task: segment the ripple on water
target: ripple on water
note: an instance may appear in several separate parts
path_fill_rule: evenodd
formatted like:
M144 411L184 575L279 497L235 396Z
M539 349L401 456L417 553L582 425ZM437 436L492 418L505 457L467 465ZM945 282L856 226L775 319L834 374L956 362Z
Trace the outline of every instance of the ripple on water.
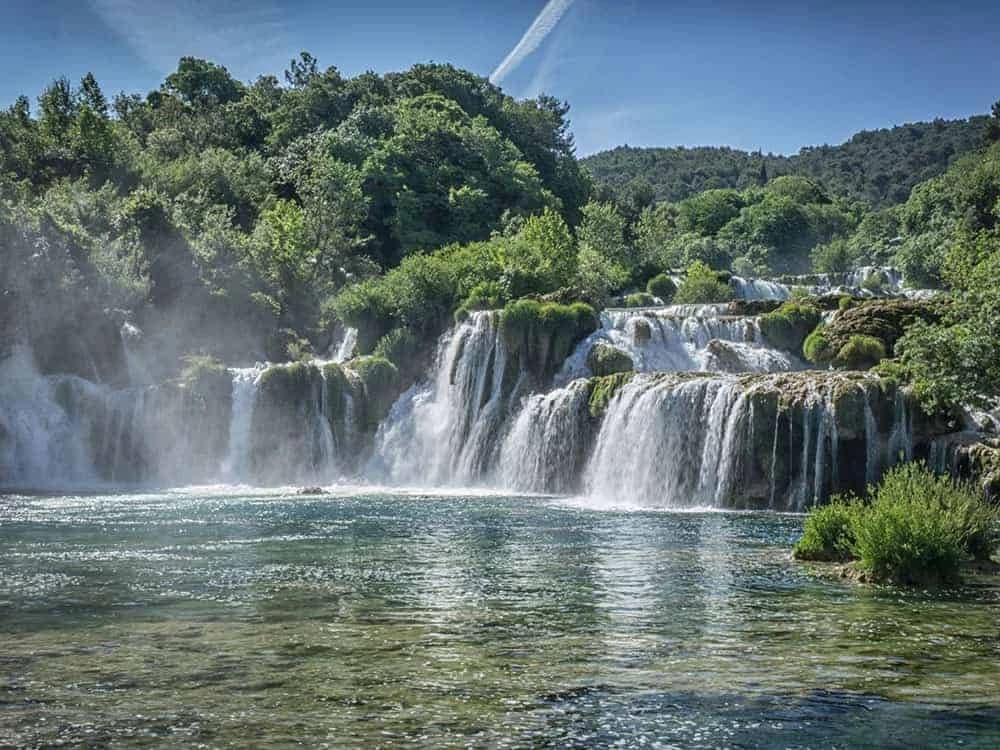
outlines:
M358 492L305 500L281 491L241 495L212 490L126 496L15 498L0 502L0 630L6 646L0 660L0 745L196 744L223 746L307 744L539 747L634 745L686 746L951 745L994 747L1000 742L996 695L1000 695L1000 588L986 581L934 594L854 586L791 561L787 551L800 530L800 517L758 513L609 511L559 499L516 496Z

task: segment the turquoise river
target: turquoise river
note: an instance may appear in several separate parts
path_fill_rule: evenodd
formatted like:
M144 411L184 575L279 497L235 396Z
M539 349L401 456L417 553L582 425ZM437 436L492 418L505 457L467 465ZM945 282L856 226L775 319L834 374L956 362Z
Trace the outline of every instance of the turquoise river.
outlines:
M0 747L706 747L1000 747L1000 587L986 579L972 579L962 589L931 593L849 584L823 568L794 563L787 552L802 528L800 515L607 510L560 498L339 489L326 496L304 497L287 492L213 488L143 494L0 496Z

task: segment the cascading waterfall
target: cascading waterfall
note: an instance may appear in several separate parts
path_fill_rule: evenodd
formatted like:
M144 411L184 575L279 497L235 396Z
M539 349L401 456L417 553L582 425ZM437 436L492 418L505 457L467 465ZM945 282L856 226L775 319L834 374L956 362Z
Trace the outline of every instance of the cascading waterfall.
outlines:
M355 347L350 329L332 360L216 371L214 380L112 388L68 375L40 376L23 348L0 364L0 482L17 485L224 481L261 484L328 483L359 472L365 480L420 486L485 486L511 490L565 494L582 492L611 503L654 507L729 506L800 510L835 491L858 490L898 460L925 455L929 444L917 439L909 400L899 391L884 393L865 375L798 371L805 365L766 343L755 316L728 316L726 305L675 305L660 308L604 311L600 329L579 343L547 390L538 393L539 377L522 370L521 358L509 355L500 332L498 311L475 312L441 338L432 377L403 393L382 420L387 403L374 414L368 386L352 363L334 364ZM630 357L637 373L615 382L616 394L596 407L589 402L598 387L588 367L588 354L597 343L615 346Z
M591 427L588 410L588 389L585 381L579 380L564 388L558 388L546 394L536 394L529 397L517 415L511 428L504 439L495 480L498 485L520 491L567 493L574 491L582 468Z
M231 372L233 377L232 394L232 414L229 427L229 437L228 452L222 468L223 478L232 481L238 481L247 477L247 461L251 442L253 411L257 392L257 382L264 368L259 365L254 367L244 368L234 368Z
M729 282L732 287L737 298L744 300L786 300L790 298L790 289L783 284L774 281L763 279L747 279L734 275Z
M757 317L719 315L717 306L692 310L680 305L655 310L611 310L601 314L602 327L582 342L564 364L557 378L557 383L565 383L575 378L589 376L587 358L594 345L600 343L612 345L629 355L637 372L677 371L730 372L776 372L800 369L804 366L788 353L768 346L763 339Z
M499 332L499 318L496 312L484 311L474 313L444 337L439 349L434 380L430 384L414 386L399 399L378 432L371 472L388 481L425 485L474 484L482 481L499 445L498 437L510 406L519 389L524 375L507 373L507 354Z

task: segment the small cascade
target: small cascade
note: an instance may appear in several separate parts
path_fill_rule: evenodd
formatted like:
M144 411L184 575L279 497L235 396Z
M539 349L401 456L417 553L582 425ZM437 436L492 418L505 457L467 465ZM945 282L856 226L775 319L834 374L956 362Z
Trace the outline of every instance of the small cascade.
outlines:
M30 350L16 345L10 357L0 362L0 383L4 387L0 401L0 485L41 487L92 483L96 478L79 437L78 426L59 402L59 383L64 382L80 388L89 388L99 392L103 388L75 376L55 378L41 376L37 371Z
M638 372L687 371L716 372L780 372L800 369L803 365L787 353L768 346L761 334L758 318L717 315L676 315L677 306L653 310L611 310L601 314L602 327L582 342L564 364L557 378L557 383L566 383L573 379L590 375L587 362L591 349L598 343L608 344L628 354ZM681 313L692 312L682 308Z
M247 463L250 446L252 430L253 411L256 400L258 380L264 368L261 364L254 367L232 369L232 416L230 421L228 453L222 467L222 476L229 481L238 481L246 477L248 468Z
M588 411L589 390L585 381L579 380L564 388L558 388L546 394L535 394L526 399L504 440L500 455L498 471L495 480L498 485L519 491L567 493L575 490L582 470L591 431L591 420Z
M774 281L763 279L748 279L734 275L730 280L730 284L737 298L743 300L787 300L791 297L789 288L783 284Z
M332 361L338 363L342 363L347 361L353 357L356 348L358 332L356 328L349 327L345 329L344 336L333 354Z
M375 475L389 481L422 485L475 484L482 480L498 449L500 432L523 379L523 373L508 373L506 351L499 333L499 315L494 310L471 313L469 318L443 337L439 346L434 378L430 383L414 386L397 401L377 434L372 469Z

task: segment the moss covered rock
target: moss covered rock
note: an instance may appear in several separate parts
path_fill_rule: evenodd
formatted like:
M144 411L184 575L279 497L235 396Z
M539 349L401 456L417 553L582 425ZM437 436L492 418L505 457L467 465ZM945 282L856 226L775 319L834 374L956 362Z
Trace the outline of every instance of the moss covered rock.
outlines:
M364 402L363 411L365 428L371 430L376 429L402 391L402 380L397 367L384 357L368 356L351 361L348 367L357 375L364 394Z
M801 351L805 338L820 324L821 316L819 309L807 303L787 302L773 312L760 316L760 325L761 331L771 344L778 348L797 353Z
M593 378L589 381L590 391L588 398L588 409L591 416L595 418L603 417L609 403L617 392L632 380L635 372L621 372L614 374Z
M634 371L634 362L628 354L613 346L598 342L591 349L587 358L587 365L593 374L598 377L625 372Z
M872 300L868 301L858 301L851 307L841 310L822 330L821 340L814 341L805 353L809 360L820 365L832 364L839 367L870 367L881 358L894 356L895 344L909 326L917 320L933 322L939 319L942 313L941 302L934 300ZM882 349L875 346L871 339L877 340Z
M514 362L541 382L547 382L579 342L599 327L599 321L594 309L585 303L563 304L538 302L534 300L520 300L505 307L500 318L501 333L505 345Z

